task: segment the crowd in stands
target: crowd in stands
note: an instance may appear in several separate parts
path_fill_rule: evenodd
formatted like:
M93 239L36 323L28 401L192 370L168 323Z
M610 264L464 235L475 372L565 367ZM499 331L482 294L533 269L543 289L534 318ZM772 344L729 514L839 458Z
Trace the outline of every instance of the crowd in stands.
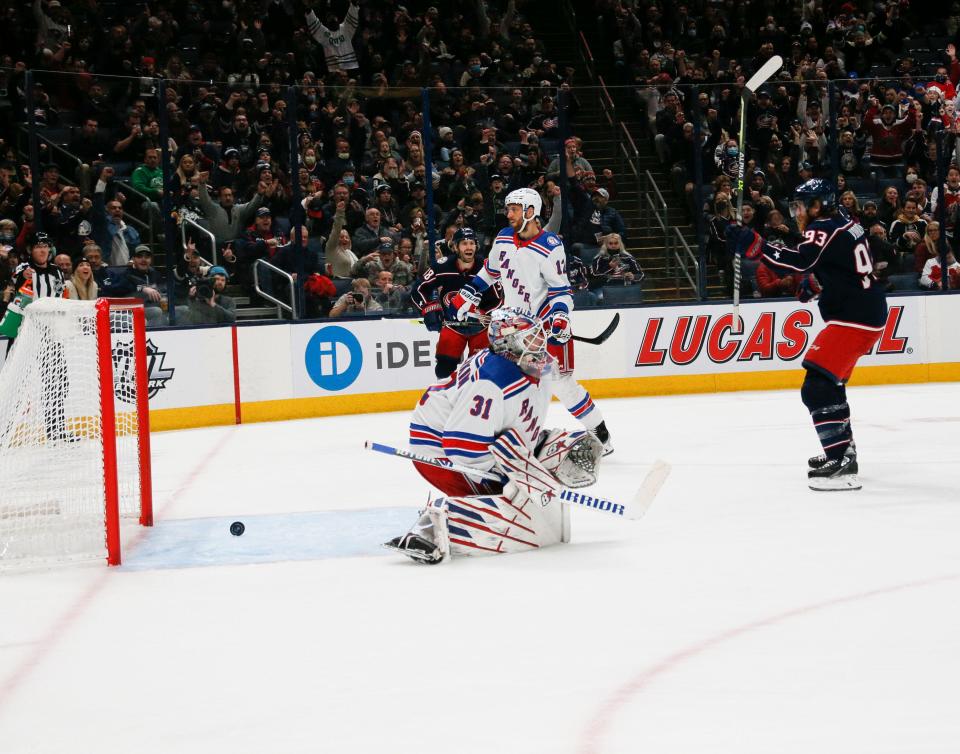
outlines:
M303 307L307 316L340 316L406 309L412 283L428 266L452 252L446 245L460 226L474 229L484 255L505 223L503 199L514 188L531 185L543 194L545 219L562 229L579 288L598 301L605 283L637 284L644 275L627 251L628 229L613 206L617 188L611 170L594 172L575 133L576 97L570 93L574 70L551 63L521 0L468 0L437 6L415 3L302 0L239 0L102 4L75 0L36 0L7 6L0 79L0 285L8 302L10 273L27 256L30 237L42 224L72 279L89 267L101 295L135 295L144 299L154 326L173 308L179 322L231 321L236 307L223 292L228 281L256 299L254 282L268 296L287 297L288 278L302 275ZM32 117L41 136L41 175L30 174L20 127ZM151 259L174 246L179 253L163 261L176 275L173 299ZM421 87L430 87L428 135L421 107ZM27 113L26 70L33 70L32 113ZM172 179L164 191L164 147L169 155ZM217 247L211 250L196 225L213 234ZM290 121L296 122L296 155L291 154ZM161 118L166 120L170 140L161 144ZM33 205L33 186L39 182L41 206ZM181 225L190 241L180 248ZM169 217L178 229L171 242ZM430 249L430 230L440 241Z
M659 158L693 219L703 212L709 260L718 264L728 296L733 284L723 228L733 219L740 154L740 94L744 83L771 55L782 55L784 66L747 104L743 221L769 240L795 243L800 239L787 207L791 192L799 183L814 177L835 179L842 210L868 230L875 273L888 288L941 288L938 207L945 205L944 237L953 249L960 204L960 153L957 149L960 70L957 54L960 5L889 0L878 3L847 1L788 4L689 2L670 6L651 0L593 0L589 10L597 16L604 43L596 47L609 50L620 84L631 87L647 122ZM794 295L804 279L799 276L780 277L754 264L744 276L741 295L767 296ZM938 141L949 166L944 184L938 187ZM948 282L954 288L960 269L950 252ZM701 192L694 192L698 173L702 176Z

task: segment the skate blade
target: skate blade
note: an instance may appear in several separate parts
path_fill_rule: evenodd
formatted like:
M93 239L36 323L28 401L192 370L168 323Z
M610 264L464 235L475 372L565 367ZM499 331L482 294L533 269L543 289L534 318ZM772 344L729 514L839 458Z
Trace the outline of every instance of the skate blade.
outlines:
M809 480L808 485L811 490L818 491L834 491L857 490L861 489L862 485L856 475L846 475L846 476L835 478L821 478Z
M407 557L419 564L432 565L439 563L443 560L442 555L438 557L428 554L391 545L390 543L383 543L381 546L385 549L398 553Z

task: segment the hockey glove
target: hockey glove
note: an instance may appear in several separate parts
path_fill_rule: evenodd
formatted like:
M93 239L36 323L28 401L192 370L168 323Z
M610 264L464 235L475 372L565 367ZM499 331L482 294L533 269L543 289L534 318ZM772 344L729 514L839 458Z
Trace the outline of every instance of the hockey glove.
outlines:
M509 430L496 438L489 448L502 472L508 477L509 481L505 486L503 494L521 508L529 499L544 507L559 495L562 486L556 477L540 461L516 430Z
M440 302L432 302L423 308L423 317L424 323L429 332L439 332L442 328L443 320Z
M763 241L762 237L750 228L732 223L725 229L725 236L729 247L733 253L745 256L750 259L755 259L761 255L763 247Z
M471 312L477 312L480 302L480 296L473 286L468 284L455 294L452 300L452 307L455 312L456 319L460 321L466 320Z
M559 310L550 318L550 337L558 343L566 343L572 336L572 326L568 314Z

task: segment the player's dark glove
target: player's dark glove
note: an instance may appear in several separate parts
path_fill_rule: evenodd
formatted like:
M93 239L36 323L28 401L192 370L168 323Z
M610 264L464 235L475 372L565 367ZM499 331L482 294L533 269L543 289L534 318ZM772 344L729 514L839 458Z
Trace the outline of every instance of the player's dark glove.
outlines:
M425 326L429 331L438 332L442 329L443 321L442 308L439 302L432 302L423 309L423 317Z
M733 252L751 259L759 257L762 252L763 242L762 237L749 227L731 223L725 230L725 235L728 246Z

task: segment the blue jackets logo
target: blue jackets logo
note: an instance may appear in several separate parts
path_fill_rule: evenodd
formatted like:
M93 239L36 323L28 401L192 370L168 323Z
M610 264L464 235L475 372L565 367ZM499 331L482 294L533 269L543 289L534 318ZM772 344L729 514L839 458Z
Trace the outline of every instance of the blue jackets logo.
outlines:
M337 391L345 389L355 382L361 371L363 360L362 348L357 338L348 329L338 326L329 326L320 329L311 337L305 349L305 367L312 381L319 387L328 391Z

